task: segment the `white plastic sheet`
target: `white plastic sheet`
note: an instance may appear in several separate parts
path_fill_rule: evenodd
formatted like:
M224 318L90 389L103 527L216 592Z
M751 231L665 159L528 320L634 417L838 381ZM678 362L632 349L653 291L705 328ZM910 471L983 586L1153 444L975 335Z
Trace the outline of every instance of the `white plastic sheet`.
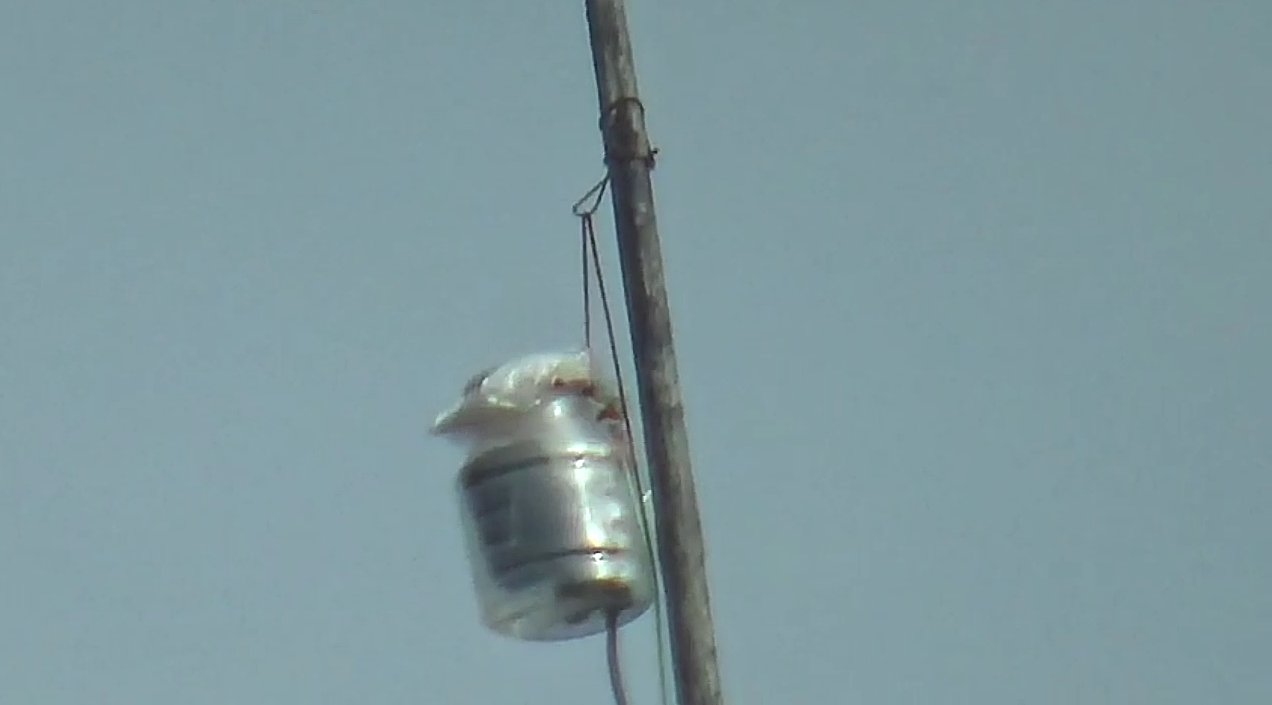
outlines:
M619 406L605 379L595 370L590 350L576 350L565 352L537 353L523 356L484 370L470 379L464 388L463 396L449 409L438 416L433 423L432 432L438 435L469 435L504 425L553 396L563 392L576 392L594 398L603 409Z

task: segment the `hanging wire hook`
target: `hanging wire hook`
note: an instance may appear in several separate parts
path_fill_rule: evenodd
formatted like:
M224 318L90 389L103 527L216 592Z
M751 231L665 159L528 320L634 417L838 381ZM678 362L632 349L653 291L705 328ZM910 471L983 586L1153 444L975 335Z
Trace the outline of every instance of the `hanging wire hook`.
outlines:
M609 183L609 176L606 175L588 190L572 207L573 214L580 218L581 230L582 280L583 314L583 346L590 353L592 348L591 321L591 311L590 254L594 254L595 243L594 226L594 216L599 210ZM597 277L601 276L598 270Z
M599 210L610 180L607 175L589 189L573 206L572 211L581 221L583 269L584 338L587 351L591 354L591 289L590 274L594 274L603 314L610 359L614 372L627 452L632 464L632 479L637 493L638 511L642 526L646 548L654 575L654 590L653 603L656 626L656 643L661 701L665 705L670 702L668 676L667 640L661 589L661 576L654 544L654 527L650 517L644 482L641 476L629 401L622 371L616 328L605 280L603 267L595 230L594 217ZM611 652L610 665L612 684L617 684L615 696L621 704L625 702L625 694L621 695L621 672L617 672L617 615L613 615L614 622L610 630Z
M574 215L583 218L589 218L598 212L610 181L608 174L590 188L584 195L573 204L572 211Z

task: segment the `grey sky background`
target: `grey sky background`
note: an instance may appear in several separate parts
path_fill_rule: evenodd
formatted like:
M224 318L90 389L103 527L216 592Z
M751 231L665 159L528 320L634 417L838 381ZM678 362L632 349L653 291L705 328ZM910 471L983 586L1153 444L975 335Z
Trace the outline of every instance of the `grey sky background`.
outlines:
M1272 701L1272 432L1272 146L1272 5L1256 1L804 2L630 0L629 9L651 133L662 154L655 183L705 527L723 674L730 703L1264 703ZM0 7L0 705L531 703L578 705L606 702L601 639L537 646L498 638L478 626L451 488L460 453L424 430L476 368L523 352L572 346L579 338L577 235L568 207L602 172L582 2L137 2L9 2ZM656 702L652 616L624 632L634 703Z

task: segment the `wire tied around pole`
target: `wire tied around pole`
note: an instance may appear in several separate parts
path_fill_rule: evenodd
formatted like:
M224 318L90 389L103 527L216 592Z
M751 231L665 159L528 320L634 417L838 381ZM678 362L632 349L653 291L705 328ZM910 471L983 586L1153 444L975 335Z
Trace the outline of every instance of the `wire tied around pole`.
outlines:
M643 161L650 172L656 167L656 160L659 150L649 144L648 136L641 132L642 139L633 134L632 129L617 131L609 129L620 116L626 116L624 108L632 107L639 111L642 125L645 108L643 102L636 96L627 96L616 99L603 111L599 122L601 131L604 137L605 159L607 165L613 166L628 161ZM641 144L625 145L620 149L616 149L615 145L610 144L611 136L617 134L636 137Z

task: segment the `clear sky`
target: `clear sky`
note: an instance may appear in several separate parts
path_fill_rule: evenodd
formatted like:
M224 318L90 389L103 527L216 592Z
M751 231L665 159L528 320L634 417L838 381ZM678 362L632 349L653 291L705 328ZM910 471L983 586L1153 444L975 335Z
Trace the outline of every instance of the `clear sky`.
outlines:
M656 186L729 703L1168 704L1272 702L1272 315L1272 4L1265 2L631 0L629 10L651 133L661 153ZM593 705L606 699L601 639L538 646L500 638L479 627L461 545L452 483L460 452L424 431L473 371L514 354L575 345L579 335L577 232L568 207L602 172L582 2L14 1L0 7L0 705L543 703ZM651 617L624 632L634 703L657 702Z

